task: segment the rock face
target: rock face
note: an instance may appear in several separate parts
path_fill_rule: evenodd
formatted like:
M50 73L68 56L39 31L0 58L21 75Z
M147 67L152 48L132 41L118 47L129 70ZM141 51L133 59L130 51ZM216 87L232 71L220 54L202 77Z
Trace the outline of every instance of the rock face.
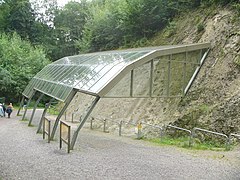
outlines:
M171 36L165 36L166 31L160 32L158 36L159 40L152 41L151 45L176 44L203 42L211 42L212 47L209 55L198 76L188 94L182 99L173 98L169 99L158 98L150 99L101 99L89 118L93 118L96 122L95 127L103 127L103 121L97 121L107 119L107 125L110 131L118 132L118 125L116 122L123 120L130 123L136 123L140 121L151 124L156 124L161 126L165 124L172 123L178 126L190 129L194 127L200 127L219 132L228 133L232 132L236 133L240 133L240 68L234 62L240 58L240 19L233 11L226 9L204 9L186 14L174 20L176 27L176 32ZM86 95L80 94L72 102L67 111L69 118L74 111L74 119L78 119L89 104L92 99ZM124 125L126 133L134 133L135 126ZM205 28L199 32L198 26L200 24Z
M214 11L214 14L207 17L203 17L205 20L201 22L205 25L205 30L201 35L198 42L211 41L212 48L204 66L203 67L189 93L178 105L179 117L175 122L176 125L192 128L196 126L228 134L231 132L240 133L240 110L239 112L240 104L240 69L234 62L239 58L240 52L240 19L232 12L227 9ZM189 40L189 38L185 38L185 40ZM192 117L194 113L196 117Z

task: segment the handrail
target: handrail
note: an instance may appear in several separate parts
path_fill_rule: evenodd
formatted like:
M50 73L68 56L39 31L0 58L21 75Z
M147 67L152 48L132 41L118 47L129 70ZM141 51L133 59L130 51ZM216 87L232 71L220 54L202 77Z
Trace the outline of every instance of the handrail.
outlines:
M229 138L232 136L240 138L240 135L238 134L231 133Z
M216 132L203 129L195 127L194 129L193 127L193 131L192 136L194 137L195 136L195 132L198 131L200 131L208 133L217 135L222 136L226 138L226 149L228 149L230 144L230 140L229 137L225 134Z
M229 137L225 134L212 131L195 127L194 127L192 131L188 129L183 128L172 125L167 125L166 128L173 128L175 129L184 131L189 133L189 146L192 146L193 142L193 139L196 133L196 131L201 131L207 133L213 134L225 137L226 139L226 149L228 149L230 145L230 140L231 136L239 137L240 139L240 135L239 134L235 134L231 133L229 136ZM161 141L164 134L164 125L163 127L156 125L154 125L146 123L141 122L142 125L150 126L151 127L160 129L160 135ZM125 123L127 125L131 125L135 126L138 124L136 123L126 122L122 120L120 122L112 120L110 121L119 124L119 136L121 136L121 131L123 123ZM106 123L107 119L95 119L91 119L91 124L90 128L92 129L92 122L95 120L101 121L104 122L104 126L103 131L106 132Z
M231 133L229 136L229 144L231 144L231 137L238 137L240 140L240 135L238 134Z
M142 123L142 124L155 128L160 129L160 136L161 142L164 134L164 132L163 134L164 128L159 126L146 123Z
M193 145L192 144L192 140L193 136L192 135L192 131L187 129L175 126L171 125L167 125L167 129L168 127L172 128L184 131L189 133L189 146Z

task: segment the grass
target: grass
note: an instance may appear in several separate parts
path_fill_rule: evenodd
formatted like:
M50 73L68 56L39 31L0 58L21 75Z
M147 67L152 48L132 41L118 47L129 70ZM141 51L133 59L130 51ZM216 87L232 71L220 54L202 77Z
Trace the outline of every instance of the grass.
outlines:
M58 115L59 113L59 111L57 109L53 108L49 108L48 111L49 114L54 115Z
M205 150L220 151L224 151L232 149L230 146L230 149L226 149L226 148L225 144L222 144L218 142L210 141L201 142L194 139L194 142L192 146L189 146L189 137L180 137L176 138L168 137L169 136L165 137L162 140L158 138L154 139L145 139L144 137L144 140L151 142L155 144L163 146L166 145L175 146L188 149L195 150Z

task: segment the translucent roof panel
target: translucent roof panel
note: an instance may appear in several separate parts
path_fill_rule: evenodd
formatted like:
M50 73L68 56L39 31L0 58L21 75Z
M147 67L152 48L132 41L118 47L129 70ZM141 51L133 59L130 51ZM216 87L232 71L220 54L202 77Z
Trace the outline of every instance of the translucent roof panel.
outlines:
M192 45L164 46L145 48L141 48L125 50L108 51L95 53L84 54L73 56L65 57L45 67L32 79L22 94L29 98L34 93L34 89L64 102L72 90L75 90L94 95L102 97L106 94L127 74L133 69L144 64L158 56L174 53L184 52L190 50L190 51L209 47L209 43L204 43Z

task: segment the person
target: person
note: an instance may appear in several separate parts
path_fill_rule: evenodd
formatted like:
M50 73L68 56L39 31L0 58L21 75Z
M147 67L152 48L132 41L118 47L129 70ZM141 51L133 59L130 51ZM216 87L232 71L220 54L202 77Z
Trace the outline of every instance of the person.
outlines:
M13 107L11 102L7 107L6 112L8 115L8 117L9 119L13 110Z
M24 99L23 110L25 110L27 106L27 101L28 100Z
M1 103L0 104L0 117L3 117L4 115L3 107Z
M5 117L6 109L5 104L3 102L2 106L4 114L4 118Z

